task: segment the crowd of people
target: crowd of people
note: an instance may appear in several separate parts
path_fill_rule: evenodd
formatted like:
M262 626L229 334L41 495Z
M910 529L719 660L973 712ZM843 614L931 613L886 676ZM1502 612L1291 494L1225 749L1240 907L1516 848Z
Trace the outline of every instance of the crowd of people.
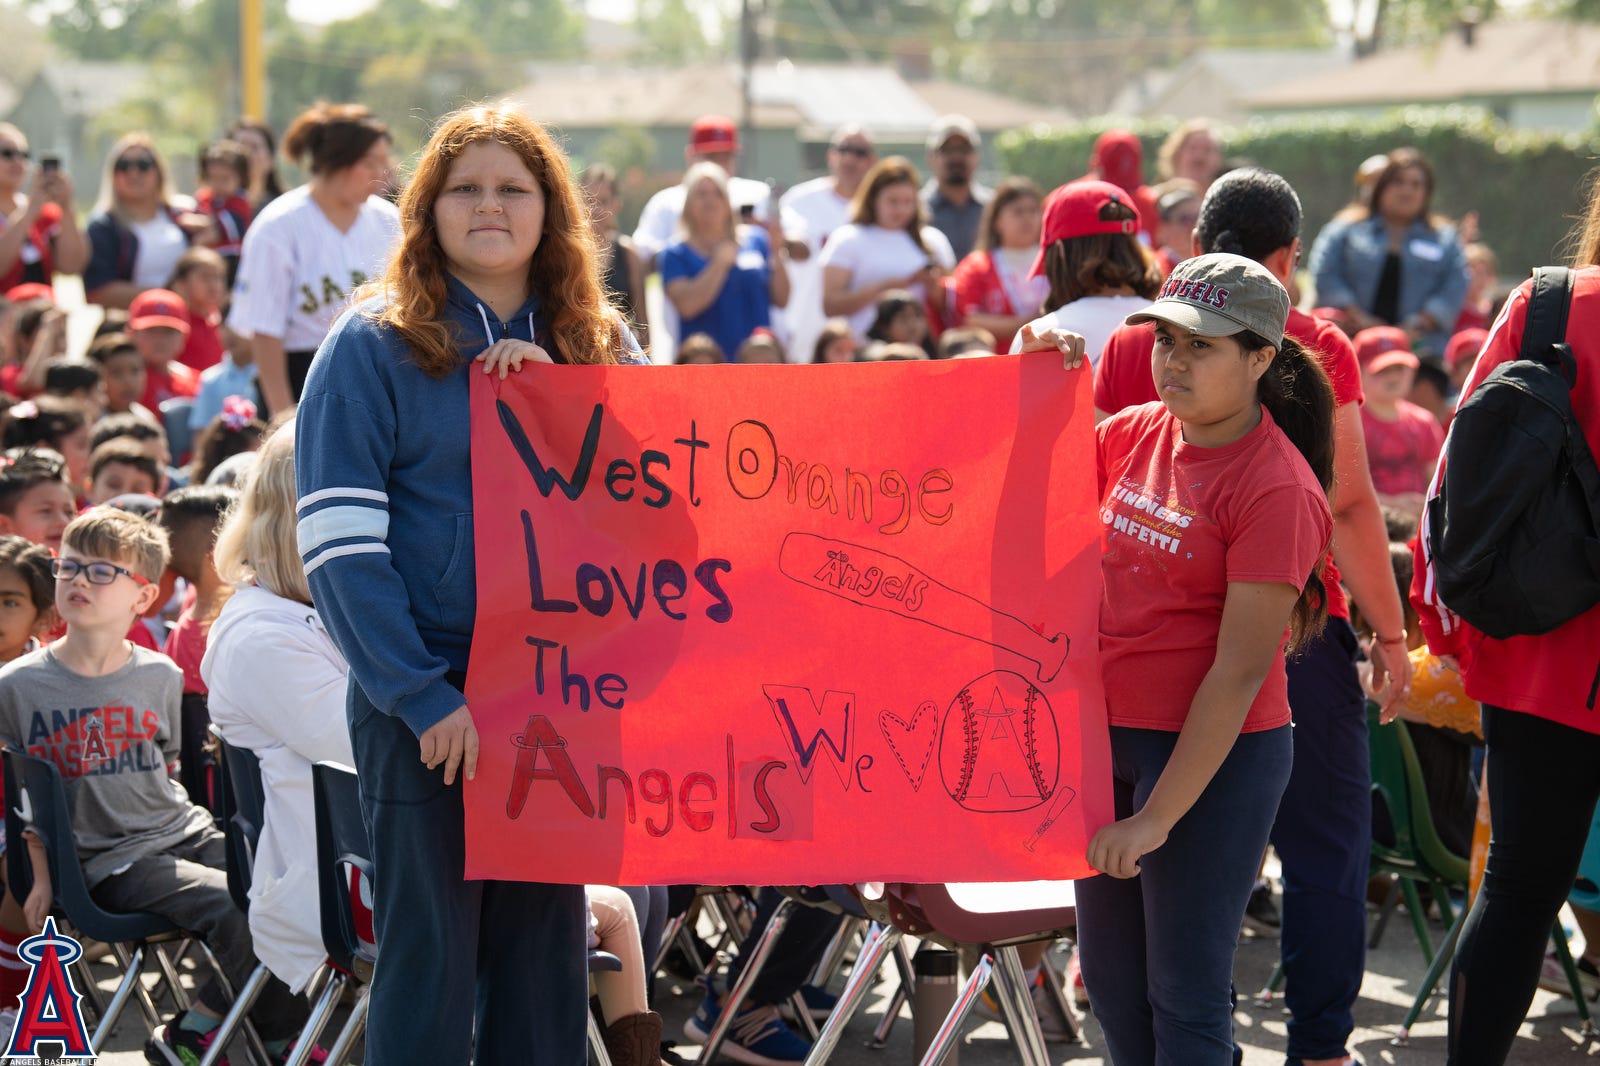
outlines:
M446 117L403 179L382 119L360 105L315 105L284 133L242 121L198 153L200 187L180 195L151 137L131 132L111 146L98 205L80 226L70 175L0 124L0 390L0 741L55 763L68 784L85 878L103 906L161 913L206 939L236 989L260 960L273 977L250 1014L270 1053L286 1060L308 1012L304 992L321 966L310 767L328 759L356 767L377 883L367 1062L390 1064L582 1060L588 948L618 953L623 971L597 978L604 1037L616 1066L652 1066L674 1055L650 1006L661 928L692 892L464 880L462 778L474 776L479 738L463 694L476 605L466 375L533 363L821 363L966 358L1049 350L1093 380L1107 588L1100 637L1118 816L1088 847L1098 877L1078 884L1079 945L1066 979L1099 1019L1113 1063L1233 1062L1231 983L1236 939L1244 923L1281 935L1291 1064L1345 1066L1365 967L1369 849L1395 829L1370 796L1368 703L1413 730L1441 838L1466 851L1486 760L1494 830L1487 873L1450 981L1450 1063L1502 1062L1545 966L1546 938L1583 853L1597 794L1591 673L1600 615L1592 609L1549 635L1490 640L1454 618L1434 594L1419 524L1458 403L1518 352L1529 290L1504 288L1467 205L1435 205L1429 161L1408 146L1360 163L1350 203L1303 249L1301 200L1283 176L1233 159L1211 123L1186 122L1162 146L1151 186L1138 137L1113 129L1048 193L1026 177L979 182L982 134L968 118L946 115L928 131L924 173L853 124L833 132L825 174L784 192L738 175L738 128L714 114L691 127L682 181L654 195L631 236L617 232L619 178L602 163L575 172L548 131L515 110L476 106ZM805 984L838 925L826 910L793 919L730 1027L724 1054L755 1066L802 1063L811 1046L778 1012L796 996L825 1016L831 995ZM228 895L210 727L260 759L267 799L247 918ZM0 901L0 1004L12 1003L28 973L17 948L53 907L41 842L25 835L36 876L27 898ZM208 1052L229 1002L215 981L151 1037L150 1062L194 1066ZM1150 542L1118 533L1114 517L1142 500L1191 515L1183 564L1150 566ZM69 717L131 706L130 757L91 767ZM1573 327L1577 418L1600 449L1600 353ZM86 350L70 351L55 275L77 273L103 318ZM1071 1036L1037 943L1022 952L1043 1034ZM1600 200L1576 259L1575 328L1600 289ZM721 1016L723 990L713 973L684 1035L704 1043ZM732 981L780 896L762 887ZM1558 826L1538 799L1559 756L1564 801ZM274 163L280 152L310 176L284 190ZM1600 934L1579 958L1599 986ZM1269 847L1281 860L1281 887L1261 876Z

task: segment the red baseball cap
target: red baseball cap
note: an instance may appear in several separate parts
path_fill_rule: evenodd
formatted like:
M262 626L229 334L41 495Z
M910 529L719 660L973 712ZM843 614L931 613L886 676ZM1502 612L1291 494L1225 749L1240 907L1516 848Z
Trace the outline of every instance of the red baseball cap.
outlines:
M1094 143L1090 164L1105 180L1123 189L1131 191L1144 184L1142 168L1143 158L1143 146L1137 135L1126 129L1110 129L1101 134Z
M706 115L696 120L690 130L690 146L693 151L699 154L734 152L738 150L738 136L736 124L727 117L716 115Z
M1453 371L1464 361L1475 359L1488 337L1488 330L1477 327L1462 330L1452 335L1445 349L1444 360L1447 367Z
M190 332L187 306L182 297L171 291L163 289L151 289L141 293L132 300L129 307L129 329L135 331L144 329L165 327L175 329L186 335Z
M40 283L23 283L15 286L5 292L5 298L14 303L24 303L39 299L43 299L55 304L55 293L51 285Z
M1391 326L1378 326L1359 331L1352 340L1356 355L1362 370L1369 373L1376 373L1393 366L1407 366L1416 370L1420 365L1420 360L1411 351L1411 340L1404 330Z
M1045 199L1039 252L1031 268L1030 278L1044 274L1047 249L1058 240L1102 234L1136 235L1139 229L1138 210L1128 194L1108 181L1084 179L1065 184L1052 191ZM1131 217L1106 217L1112 204L1121 205Z

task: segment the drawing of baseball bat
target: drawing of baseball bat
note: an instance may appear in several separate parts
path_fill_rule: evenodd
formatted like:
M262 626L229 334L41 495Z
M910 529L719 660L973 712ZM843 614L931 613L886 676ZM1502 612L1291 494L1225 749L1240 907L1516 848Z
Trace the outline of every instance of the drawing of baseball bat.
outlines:
M935 579L908 562L876 549L795 531L786 536L780 550L779 571L802 585L837 596L855 604L875 608L1008 651L1035 664L1039 682L1051 682L1064 664L1071 642L1063 632L1047 638L1019 619Z
M1025 843L1025 848L1031 852L1042 837L1051 827L1075 797L1075 791L1067 786L1061 785L1047 812L1046 816Z

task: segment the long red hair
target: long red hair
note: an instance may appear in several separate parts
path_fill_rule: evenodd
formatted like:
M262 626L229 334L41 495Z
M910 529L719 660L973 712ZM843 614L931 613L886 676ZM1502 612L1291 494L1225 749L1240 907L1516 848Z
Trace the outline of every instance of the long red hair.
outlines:
M401 334L412 350L415 362L429 375L442 378L461 365L456 336L443 314L446 302L446 258L438 239L433 211L455 159L471 144L494 141L517 153L539 184L545 200L544 230L529 267L529 290L538 296L556 359L572 363L615 363L622 349L621 319L604 296L587 208L580 197L566 157L549 134L527 116L503 106L473 106L443 117L423 152L412 179L399 200L402 229L401 243L381 279L367 287L360 296L382 295L386 301L375 317Z

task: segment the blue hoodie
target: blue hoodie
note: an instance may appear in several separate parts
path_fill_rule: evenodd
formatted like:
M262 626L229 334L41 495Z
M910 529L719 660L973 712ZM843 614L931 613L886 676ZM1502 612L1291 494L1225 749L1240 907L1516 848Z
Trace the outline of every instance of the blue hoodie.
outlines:
M468 375L482 370L471 362L494 339L532 340L543 326L536 297L503 322L463 284L450 277L445 315L456 330L462 364L443 379L432 378L414 363L402 338L372 317L380 298L343 312L312 363L296 419L296 470L299 549L317 609L363 691L379 710L400 717L419 736L466 702L463 695L444 675L467 669L476 608ZM635 362L643 360L630 336Z

